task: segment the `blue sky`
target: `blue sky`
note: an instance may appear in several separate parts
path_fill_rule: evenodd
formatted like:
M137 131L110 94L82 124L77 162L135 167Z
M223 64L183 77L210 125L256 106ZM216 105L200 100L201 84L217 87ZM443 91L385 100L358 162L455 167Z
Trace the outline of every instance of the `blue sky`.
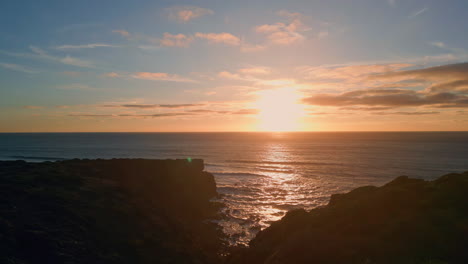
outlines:
M307 130L468 130L467 85L468 36L466 32L468 1L445 1L399 0L363 1L169 1L9 1L3 4L0 13L0 106L0 131L234 131L270 129ZM302 110L279 112L277 104L288 110L300 105Z

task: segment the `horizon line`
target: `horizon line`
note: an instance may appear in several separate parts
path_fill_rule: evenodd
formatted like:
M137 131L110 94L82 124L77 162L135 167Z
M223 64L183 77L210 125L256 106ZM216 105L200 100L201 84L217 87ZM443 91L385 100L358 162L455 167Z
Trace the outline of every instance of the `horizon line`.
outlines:
M468 130L367 130L325 130L321 131L47 131L49 132L41 131L34 131L30 132L24 131L0 132L0 134L30 134L63 133L61 134L70 133L83 133L81 134L90 133L133 133L137 134L148 133L161 133L159 134L168 133L393 133L397 132L402 133L419 133L426 132L430 133L445 132L468 132Z

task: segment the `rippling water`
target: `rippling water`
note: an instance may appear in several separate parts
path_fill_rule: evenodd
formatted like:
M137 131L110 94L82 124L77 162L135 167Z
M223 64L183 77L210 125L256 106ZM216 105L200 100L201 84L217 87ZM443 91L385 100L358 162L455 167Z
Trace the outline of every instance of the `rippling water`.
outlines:
M206 170L213 173L223 200L228 206L226 212L230 218L220 222L226 233L231 234L234 243L246 243L261 229L266 227L273 221L280 219L287 210L300 207L311 208L325 204L333 193L347 191L355 187L365 185L380 185L400 175L429 179L451 172L459 172L468 170L468 132L417 132L411 133L401 132L335 133L322 133L62 133L0 134L0 159L23 159L33 161L55 160L74 158L152 158L160 159L173 158L204 158L206 165Z

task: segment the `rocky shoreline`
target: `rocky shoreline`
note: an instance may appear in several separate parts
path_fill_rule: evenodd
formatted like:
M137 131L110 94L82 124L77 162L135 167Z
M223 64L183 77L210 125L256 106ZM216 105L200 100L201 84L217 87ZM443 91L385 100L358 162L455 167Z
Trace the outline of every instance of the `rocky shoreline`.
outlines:
M281 220L274 223L268 228L262 231L250 242L249 247L233 254L230 263L392 263L468 263L468 172L461 174L447 174L433 181L427 181L401 176L381 187L369 186L361 187L344 194L337 194L332 196L328 205L308 212L301 210L290 211Z
M210 202L211 198L217 196L216 187L213 175L204 171L203 160L164 160L114 159L112 160L71 160L54 162L32 163L21 161L0 161L0 237L2 242L0 246L0 263L203 263L219 263L223 245L222 239L223 235L216 225L205 220L216 218L219 205Z
M434 181L426 181L402 176L381 187L367 186L358 188L348 193L332 195L328 205L311 211L295 210L259 233L247 248L228 248L225 236L213 220L223 217L219 212L223 205L212 201L217 195L214 176L204 170L203 160L148 160L140 159L80 160L76 159L53 162L31 163L21 161L0 161L0 263L228 263L232 264L243 263L468 263L468 173L445 175Z

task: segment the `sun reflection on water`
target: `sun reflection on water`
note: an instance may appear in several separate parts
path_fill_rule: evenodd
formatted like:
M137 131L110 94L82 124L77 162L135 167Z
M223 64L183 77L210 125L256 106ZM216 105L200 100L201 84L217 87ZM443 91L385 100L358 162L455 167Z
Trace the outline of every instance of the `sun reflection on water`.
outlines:
M226 233L232 236L232 242L245 244L254 237L257 232L267 227L274 221L281 219L287 211L297 208L302 208L310 197L306 192L304 182L297 171L297 167L294 156L290 147L279 140L269 142L265 144L261 151L257 152L259 163L255 165L253 173L258 174L258 177L234 177L231 179L230 186L235 186L236 190L232 190L228 187L220 186L220 190L224 193L224 199L229 200L228 205L230 208L226 210L226 214L230 216L230 219L221 223ZM271 136L280 139L283 135L279 132Z

